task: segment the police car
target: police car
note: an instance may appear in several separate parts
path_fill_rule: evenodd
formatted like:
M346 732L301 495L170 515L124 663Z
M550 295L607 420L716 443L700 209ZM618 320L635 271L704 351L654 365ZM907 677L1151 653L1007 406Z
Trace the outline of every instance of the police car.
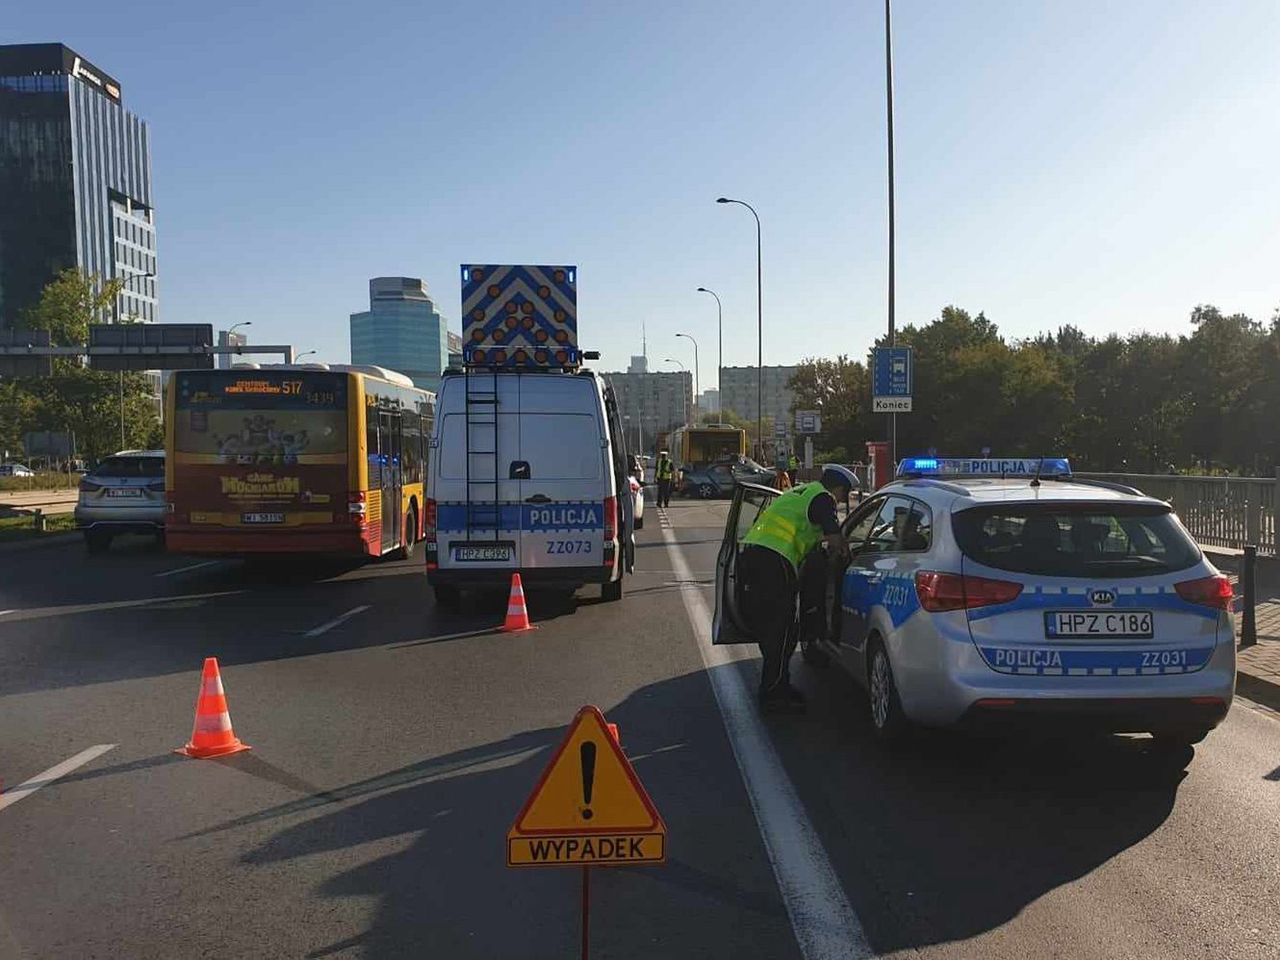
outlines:
M1235 654L1231 583L1209 562L1166 503L1119 484L1074 478L1065 459L959 460L916 458L901 462L897 478L854 509L842 527L852 558L834 587L826 637L802 637L802 651L811 664L836 663L867 690L873 729L888 740L912 723L934 726L1046 720L1073 729L1151 733L1160 745L1181 746L1198 742L1226 716L1234 694ZM737 616L734 565L741 537L777 491L743 487L735 495L718 564L715 643L755 640Z

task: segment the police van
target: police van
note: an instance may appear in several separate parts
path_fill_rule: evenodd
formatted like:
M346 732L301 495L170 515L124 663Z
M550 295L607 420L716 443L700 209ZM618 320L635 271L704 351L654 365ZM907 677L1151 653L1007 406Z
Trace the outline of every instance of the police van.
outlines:
M1231 584L1207 559L1167 504L1123 485L1074 477L1066 459L959 460L916 458L902 461L896 479L859 504L842 525L852 559L835 583L826 635L800 637L805 659L814 665L838 664L867 690L873 731L889 740L909 725L1046 725L1074 730L1151 733L1157 745L1181 748L1198 741L1223 720L1232 702L1236 674ZM714 642L756 641L738 608L735 564L742 536L778 491L746 486L736 492L718 562Z
M578 351L576 337L576 272L574 267L463 266L464 368L446 370L439 385L425 507L427 574L439 603L456 606L464 590L508 584L516 571L527 588L573 589L598 582L605 600L621 599L624 575L633 570L635 521L621 418L610 387L580 362L595 355Z

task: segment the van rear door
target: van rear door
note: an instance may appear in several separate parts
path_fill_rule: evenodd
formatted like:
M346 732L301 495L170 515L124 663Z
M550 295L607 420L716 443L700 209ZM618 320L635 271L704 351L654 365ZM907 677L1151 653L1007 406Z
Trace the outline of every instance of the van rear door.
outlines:
M520 439L519 461L512 468L520 477L522 543L521 566L533 569L603 566L605 562L606 501L610 494L608 453L599 390L593 378L542 374L521 376Z
M521 482L513 474L513 464L520 460L520 377L472 370L466 376L448 377L443 384L438 402L440 421L434 468L440 567L458 570L518 570L522 564L521 537Z

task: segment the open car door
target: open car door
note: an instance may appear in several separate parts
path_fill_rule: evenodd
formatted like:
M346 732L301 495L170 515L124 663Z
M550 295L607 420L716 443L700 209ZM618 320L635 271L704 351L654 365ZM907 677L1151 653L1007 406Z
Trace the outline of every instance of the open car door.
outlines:
M751 643L758 642L737 613L738 591L736 577L736 566L742 539L752 527L760 514L779 494L779 490L754 484L743 483L736 486L727 519L721 546L717 557L715 607L712 629L713 644Z

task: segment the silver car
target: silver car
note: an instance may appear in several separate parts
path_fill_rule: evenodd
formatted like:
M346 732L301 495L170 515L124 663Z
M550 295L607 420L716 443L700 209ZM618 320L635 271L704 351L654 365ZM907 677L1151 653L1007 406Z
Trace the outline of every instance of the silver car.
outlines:
M106 458L80 480L78 502L74 512L77 527L82 530L89 553L107 551L113 536L123 533L143 533L152 535L162 543L167 506L165 491L165 452L156 450L129 450Z
M852 557L843 575L833 579L826 635L800 638L805 659L815 664L837 663L867 690L874 732L889 740L909 725L1038 725L1115 732L1150 732L1159 745L1181 749L1200 740L1226 716L1234 695L1235 653L1231 584L1204 556L1167 504L1120 485L1074 479L1066 461L951 461L925 458L903 461L898 478L858 505L842 526ZM736 612L735 562L740 539L777 491L751 486L736 493L718 563L715 643L755 640Z

